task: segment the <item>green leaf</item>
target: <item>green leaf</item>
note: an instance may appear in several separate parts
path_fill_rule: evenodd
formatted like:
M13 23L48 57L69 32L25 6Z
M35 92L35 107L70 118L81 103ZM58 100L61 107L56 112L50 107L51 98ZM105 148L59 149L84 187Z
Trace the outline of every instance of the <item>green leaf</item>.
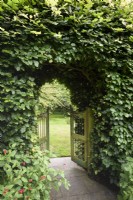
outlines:
M34 64L36 68L37 67L38 69L39 65L39 62L34 60Z
M39 31L30 31L31 34L40 35L41 35L41 31L37 32Z
M21 180L25 183L29 182L28 181L26 178L22 177Z
M23 133L26 131L26 127L22 127L20 130L22 134Z
M50 175L47 175L47 179L48 181L52 181L52 179Z

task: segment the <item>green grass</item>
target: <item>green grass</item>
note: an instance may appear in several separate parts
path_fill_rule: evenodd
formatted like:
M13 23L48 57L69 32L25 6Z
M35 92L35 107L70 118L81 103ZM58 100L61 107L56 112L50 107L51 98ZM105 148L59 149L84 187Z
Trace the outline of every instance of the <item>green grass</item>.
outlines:
M53 152L56 156L57 157L61 157L70 156L70 122L69 117L64 117L64 116L60 114L55 114L57 115L50 115L50 148L51 152Z

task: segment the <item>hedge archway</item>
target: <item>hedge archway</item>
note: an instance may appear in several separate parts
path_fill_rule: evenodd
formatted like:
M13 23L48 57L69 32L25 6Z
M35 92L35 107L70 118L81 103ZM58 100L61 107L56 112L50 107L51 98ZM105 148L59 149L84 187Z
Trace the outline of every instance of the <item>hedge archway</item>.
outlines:
M0 114L0 122L1 120L0 132L2 135L1 149L9 148L10 141L17 141L21 138L29 149L32 147L31 135L36 132L36 128L35 107L38 101L38 91L41 85L50 80L56 78L70 89L72 94L72 100L81 109L87 106L91 106L95 114L95 127L92 134L93 152L93 157L91 165L92 169L95 173L108 173L111 181L117 182L119 178L121 164L126 157L133 155L132 126L132 87L133 43L132 4L125 6L114 3L110 4L103 1L76 1L72 0L60 1L39 1L35 0L30 2L26 0L14 1L0 1L0 34L1 40L0 47L1 51L0 68L0 91L1 95Z

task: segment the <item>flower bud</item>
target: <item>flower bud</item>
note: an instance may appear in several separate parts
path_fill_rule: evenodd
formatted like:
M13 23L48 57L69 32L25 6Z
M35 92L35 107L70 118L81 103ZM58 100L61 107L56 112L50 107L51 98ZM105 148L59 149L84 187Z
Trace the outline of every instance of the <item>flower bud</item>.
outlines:
M26 166L26 162L22 162L21 164L22 166Z
M9 190L10 189L4 188L3 195L5 196Z
M24 188L20 189L18 192L19 194L23 194L25 190Z
M40 180L42 180L46 179L46 176L42 176L41 175Z
M8 151L5 149L3 149L4 156L5 155L6 155Z

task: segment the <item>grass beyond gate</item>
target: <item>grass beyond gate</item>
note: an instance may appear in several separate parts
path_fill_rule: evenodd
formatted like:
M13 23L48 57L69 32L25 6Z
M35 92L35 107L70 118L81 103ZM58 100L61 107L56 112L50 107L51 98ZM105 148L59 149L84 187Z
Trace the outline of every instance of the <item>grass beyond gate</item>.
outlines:
M57 157L61 157L70 156L70 118L68 117L64 117L64 115L60 114L54 114L50 115L50 148L51 152L53 152L56 156Z

